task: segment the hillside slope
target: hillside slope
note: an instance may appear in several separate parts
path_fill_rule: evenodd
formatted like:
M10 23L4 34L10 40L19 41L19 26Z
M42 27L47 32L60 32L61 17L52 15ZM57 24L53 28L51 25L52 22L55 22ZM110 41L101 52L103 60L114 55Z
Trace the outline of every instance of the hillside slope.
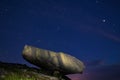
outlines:
M60 76L57 74L53 76L49 71L47 72L40 69L29 67L27 65L14 63L10 63L0 62L0 80L70 80L70 79L64 76L64 79Z

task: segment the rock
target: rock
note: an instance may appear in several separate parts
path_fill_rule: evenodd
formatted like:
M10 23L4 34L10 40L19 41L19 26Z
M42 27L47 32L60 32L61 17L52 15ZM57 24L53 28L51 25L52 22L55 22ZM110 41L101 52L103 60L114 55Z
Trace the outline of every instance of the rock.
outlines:
M25 45L24 49L23 50L23 55L24 59L25 59L29 62L43 69L51 71L51 72L58 71L63 74L65 75L69 74L82 73L85 67L83 63L84 62L82 62L76 58L70 55L66 54L62 52L55 52L48 50L38 48L31 46Z
M68 80L63 78L62 79L60 79L57 77L55 77L50 75L44 74L40 69L38 73L38 71L35 71L39 69L29 67L22 64L19 64L19 65L15 63L12 63L0 62L0 80L62 80L63 79L64 80Z

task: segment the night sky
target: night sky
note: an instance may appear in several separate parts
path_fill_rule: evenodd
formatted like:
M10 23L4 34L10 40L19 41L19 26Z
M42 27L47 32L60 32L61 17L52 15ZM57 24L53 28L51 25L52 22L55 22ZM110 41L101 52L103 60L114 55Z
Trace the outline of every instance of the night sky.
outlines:
M0 61L16 63L28 64L29 66L29 63L25 61L22 57L22 51L25 44L26 44L41 48L51 50L58 52L64 52L76 57L84 62L86 66L86 68L83 74L82 75L78 74L74 75L71 75L72 80L120 80L120 25L120 0L0 0Z

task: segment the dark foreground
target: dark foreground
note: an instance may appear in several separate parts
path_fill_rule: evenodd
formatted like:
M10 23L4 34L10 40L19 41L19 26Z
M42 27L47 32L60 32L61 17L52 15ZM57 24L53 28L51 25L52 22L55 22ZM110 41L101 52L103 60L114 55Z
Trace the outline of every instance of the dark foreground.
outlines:
M52 75L54 74L52 74L48 71L43 70L31 67L26 66L28 65L14 63L10 63L0 62L0 80L70 80L70 79L64 76L61 77L60 75L56 74Z

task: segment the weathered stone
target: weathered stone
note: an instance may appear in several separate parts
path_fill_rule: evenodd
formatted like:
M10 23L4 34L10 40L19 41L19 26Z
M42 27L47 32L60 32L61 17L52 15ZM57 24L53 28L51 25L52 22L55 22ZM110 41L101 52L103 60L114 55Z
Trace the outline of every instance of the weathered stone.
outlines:
M83 63L81 61L74 57L70 55L66 54L62 52L55 52L48 50L46 50L38 48L31 46L25 45L23 52L23 57L29 62L43 69L51 71L55 72L53 71L58 71L63 74L65 75L67 74L82 73L85 67Z
M57 77L51 75L45 74L45 73L40 70L42 69L32 68L34 67L29 67L26 65L21 64L13 63L0 62L0 80L62 80L62 79L66 80L70 80L71 79L63 79L65 78L60 79ZM39 70L39 72L35 71L38 70Z

